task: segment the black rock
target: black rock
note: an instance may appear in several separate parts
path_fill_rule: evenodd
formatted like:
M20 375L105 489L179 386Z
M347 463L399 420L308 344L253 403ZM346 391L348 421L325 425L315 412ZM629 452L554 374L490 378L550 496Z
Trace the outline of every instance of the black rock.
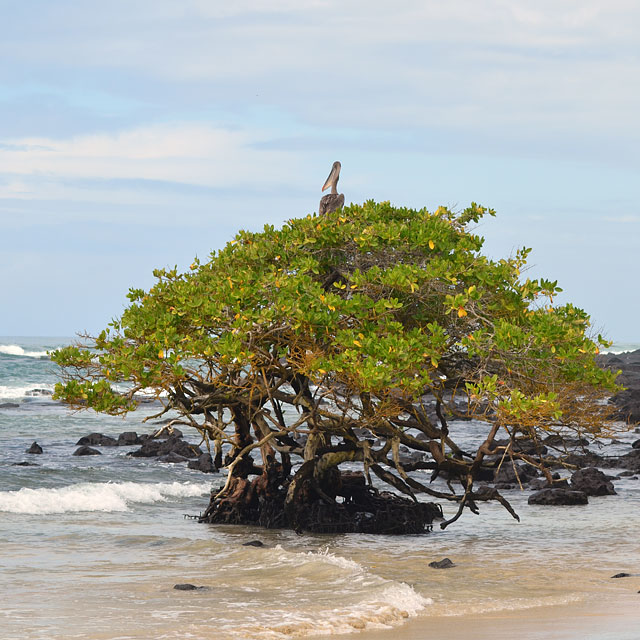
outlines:
M612 579L620 578L629 577L633 574L622 572L611 576Z
M165 440L149 439L145 440L140 449L129 453L132 457L154 457L166 455L170 453L175 453L186 458L194 459L203 454L202 450L198 447L191 445L184 440L173 435Z
M252 540L242 544L242 546L261 547L265 547L264 543L259 540Z
M198 460L191 460L188 464L188 468L200 471L206 473L213 473L217 470L214 464L210 453L205 452L196 459Z
M119 435L117 441L117 446L130 446L135 445L142 444L143 441L138 435L135 431L127 431L129 432L124 432Z
M443 558L443 560L430 562L428 566L435 569L443 569L450 568L456 566L449 558Z
M632 443L632 448L635 449L640 449L640 438Z
M554 480L553 484L549 485L545 477L541 477L539 478L535 478L529 482L529 488L531 490L536 491L547 488L556 488L569 489L569 484L567 479L559 479Z
M495 473L494 480L496 483L505 484L511 484L518 485L518 481L523 484L527 483L538 475L538 471L532 466L524 464L516 464L514 470L514 465L509 461L505 461L499 471Z
M581 491L590 496L615 495L616 493L613 484L603 472L593 467L591 467L577 470L571 477L571 489Z
M182 463L187 462L188 458L187 458L172 451L165 455L159 457L158 460L159 462L168 463Z
M173 589L183 591L207 590L209 590L209 587L203 586L197 586L192 584L186 583L183 583L174 585Z
M183 438L183 433L180 429L176 428L172 428L171 432L165 431L158 435L154 435L150 436L156 439L162 440L172 438Z
M25 461L17 463L14 463L10 466L30 467L40 466L40 465L33 463Z
M101 452L97 450L87 446L81 446L72 454L75 456L101 455Z
M26 451L27 454L40 454L44 453L42 448L38 443L34 441L32 444Z
M588 504L588 499L587 494L582 491L576 491L559 488L547 488L532 494L528 500L528 504L533 505L559 506L574 505L581 505Z
M25 396L31 397L52 396L53 392L49 390L45 389L37 388L26 392Z
M4 403L0 404L0 409L8 409L19 408L20 405L18 403L6 402L8 403Z
M109 436L99 433L93 433L79 439L76 444L76 446L117 446L119 441Z

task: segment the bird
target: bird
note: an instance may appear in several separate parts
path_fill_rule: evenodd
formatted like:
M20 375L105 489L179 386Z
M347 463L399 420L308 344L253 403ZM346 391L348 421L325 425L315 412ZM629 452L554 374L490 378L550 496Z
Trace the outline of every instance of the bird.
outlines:
M331 192L321 198L319 206L319 215L324 215L332 212L344 206L344 194L338 194L337 189L337 185L341 168L341 163L338 161L334 162L330 173L321 190L324 191L331 186Z

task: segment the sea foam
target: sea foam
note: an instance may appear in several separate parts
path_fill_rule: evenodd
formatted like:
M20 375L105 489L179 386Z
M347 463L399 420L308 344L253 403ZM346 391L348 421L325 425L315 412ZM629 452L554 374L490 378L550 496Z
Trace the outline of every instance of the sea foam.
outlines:
M23 348L17 345L12 344L10 345L0 345L0 354L15 356L19 356L35 358L41 358L48 357L47 351L27 351Z
M35 489L25 488L15 491L0 492L0 512L40 515L44 514L86 512L104 512L127 511L132 504L150 504L166 501L173 498L194 497L205 495L212 489L209 483L146 483L124 482L122 483L81 483L59 488L43 488Z
M39 396L50 397L45 394L42 394L39 390L43 390L53 392L53 386L49 384L36 383L32 383L27 385L12 386L4 385L0 385L0 400L20 400L29 397L35 397Z

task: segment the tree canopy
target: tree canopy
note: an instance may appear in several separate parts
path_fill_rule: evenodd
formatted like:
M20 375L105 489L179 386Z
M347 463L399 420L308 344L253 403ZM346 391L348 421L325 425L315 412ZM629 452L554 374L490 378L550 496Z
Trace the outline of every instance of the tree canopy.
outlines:
M529 248L495 261L481 254L483 239L469 228L494 211L475 204L458 213L442 206L435 211L405 209L370 201L327 214L290 220L279 229L266 225L261 233L242 231L204 264L196 259L186 274L174 269L155 270L156 284L148 291L131 289L128 309L88 344L68 347L52 355L63 368L63 382L56 387L56 395L72 405L120 415L136 409L139 392L157 394L178 423L194 426L228 472L226 485L214 496L206 515L212 521L254 521L271 526L314 527L297 503L344 511L354 498L353 487L379 495L373 484L385 483L416 504L420 493L459 504L454 521L466 507L476 512L478 500L497 500L513 511L496 489L474 485L486 471L520 459L552 478L540 442L549 434L596 437L611 428L605 398L616 389L615 374L597 367L595 356L605 340L591 336L588 314L571 304L552 304L560 289L555 281L523 277ZM459 441L470 418L487 426L483 436L471 449ZM446 488L434 486L419 468L449 479ZM267 519L263 512L272 497L276 504ZM408 464L405 447L418 454Z

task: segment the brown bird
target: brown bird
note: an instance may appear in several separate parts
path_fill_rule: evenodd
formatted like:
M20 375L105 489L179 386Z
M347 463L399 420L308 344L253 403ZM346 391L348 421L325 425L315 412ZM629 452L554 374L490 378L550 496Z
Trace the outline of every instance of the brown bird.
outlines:
M337 185L341 168L341 163L338 161L334 162L330 173L322 188L322 192L331 186L331 192L321 198L319 206L319 215L324 215L332 212L344 206L344 194L338 194L337 189Z

